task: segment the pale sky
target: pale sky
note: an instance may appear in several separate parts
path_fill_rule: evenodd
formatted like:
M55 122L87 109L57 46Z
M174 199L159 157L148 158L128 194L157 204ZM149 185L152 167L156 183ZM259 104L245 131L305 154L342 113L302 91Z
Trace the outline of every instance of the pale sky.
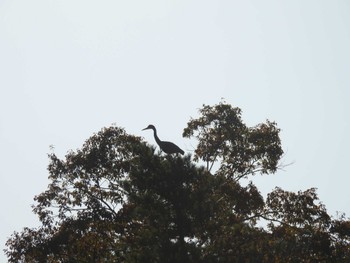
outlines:
M220 1L162 0L136 1L0 0L0 174L1 186L0 249L4 249L4 243L13 231L20 231L24 227L34 227L40 225L32 211L33 197L46 189L49 146L54 145L56 154L63 158L67 151L81 147L84 141L95 132L114 123L125 128L129 133L141 136L154 145L153 133L140 130L151 123L157 127L160 139L173 141L186 151L192 150L191 142L181 136L183 129L191 116L198 117L197 109L203 104L218 104L223 96L228 103L243 109L243 120L251 127L268 119L277 122L282 131L281 136L285 155L283 162L292 164L276 174L252 177L264 196L276 186L295 191L317 186L320 199L333 216L338 211L350 214L349 170L347 166L350 144L350 103L350 2L346 0L240 1L224 0ZM6 261L0 251L0 262Z

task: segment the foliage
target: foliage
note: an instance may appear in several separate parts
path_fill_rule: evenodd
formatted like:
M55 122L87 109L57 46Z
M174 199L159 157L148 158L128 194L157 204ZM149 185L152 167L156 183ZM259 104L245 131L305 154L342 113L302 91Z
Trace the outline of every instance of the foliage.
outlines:
M240 180L258 173L267 174L276 172L283 152L276 123L268 121L249 128L241 121L241 110L225 103L212 106L202 106L199 119L191 119L184 131L184 137L197 137L198 145L192 160L190 154L183 157L164 155L157 152L140 138L126 133L124 129L117 127L104 128L85 142L81 149L69 152L62 160L54 154L49 155L50 162L48 168L50 183L47 190L35 197L36 205L32 208L42 223L38 229L25 228L20 232L16 232L8 239L6 253L10 262L189 262L350 262L350 222L343 215L336 219L329 216L323 204L319 202L314 188L294 193L277 188L264 199L253 182L243 186ZM267 221L267 228L259 227L261 220ZM206 167L199 166L198 161L205 161ZM212 172L215 162L218 168Z
M220 159L220 166L217 173L222 174L228 177L239 179L245 176L260 172L266 174L276 172L278 162L283 153L279 136L280 129L278 129L276 123L268 121L260 124L254 127L248 127L241 121L241 110L238 108L233 108L228 104L221 103L214 106L204 105L200 112L202 116L197 119L191 119L184 131L183 136L188 137L195 136L198 140L198 145L194 157L195 160L201 159L207 163L207 169L210 170L217 159Z

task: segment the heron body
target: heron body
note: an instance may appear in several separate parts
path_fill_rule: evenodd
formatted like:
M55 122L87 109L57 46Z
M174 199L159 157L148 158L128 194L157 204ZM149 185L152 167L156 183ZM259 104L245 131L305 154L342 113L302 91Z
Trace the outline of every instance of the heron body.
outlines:
M154 137L161 150L167 154L180 153L182 156L184 153L184 151L178 147L178 146L171 142L165 141L161 141L157 135L157 133L156 129L153 125L149 125L149 126L143 129L144 130L148 129L152 129L154 133Z

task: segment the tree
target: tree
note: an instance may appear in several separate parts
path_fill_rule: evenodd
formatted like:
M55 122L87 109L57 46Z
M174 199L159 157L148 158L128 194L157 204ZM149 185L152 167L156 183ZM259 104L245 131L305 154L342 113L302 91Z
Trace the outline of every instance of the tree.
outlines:
M315 189L293 193L277 188L264 199L252 181L244 186L241 182L242 178L252 179L256 173L267 174L276 172L283 152L276 123L268 121L248 128L241 119L241 110L222 102L213 106L202 105L199 118L190 120L183 133L184 137L195 137L198 141L193 158L189 155L182 157L161 154L138 137L126 133L124 129L117 127L104 128L85 142L81 149L69 152L62 160L53 153L49 155L50 162L48 168L50 183L47 190L35 197L36 205L32 207L42 223L38 229L25 228L22 232L16 232L8 239L6 253L10 262L204 262L348 262L350 258L350 221L343 216L335 219L328 215L323 204L319 202ZM258 225L263 219L269 224L264 228Z

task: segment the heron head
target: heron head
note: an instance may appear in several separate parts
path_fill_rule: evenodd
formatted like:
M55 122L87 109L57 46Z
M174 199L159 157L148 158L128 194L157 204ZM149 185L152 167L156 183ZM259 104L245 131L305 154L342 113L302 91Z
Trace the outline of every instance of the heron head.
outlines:
M145 128L141 130L145 130L150 129L155 130L155 129L154 125L149 125Z

